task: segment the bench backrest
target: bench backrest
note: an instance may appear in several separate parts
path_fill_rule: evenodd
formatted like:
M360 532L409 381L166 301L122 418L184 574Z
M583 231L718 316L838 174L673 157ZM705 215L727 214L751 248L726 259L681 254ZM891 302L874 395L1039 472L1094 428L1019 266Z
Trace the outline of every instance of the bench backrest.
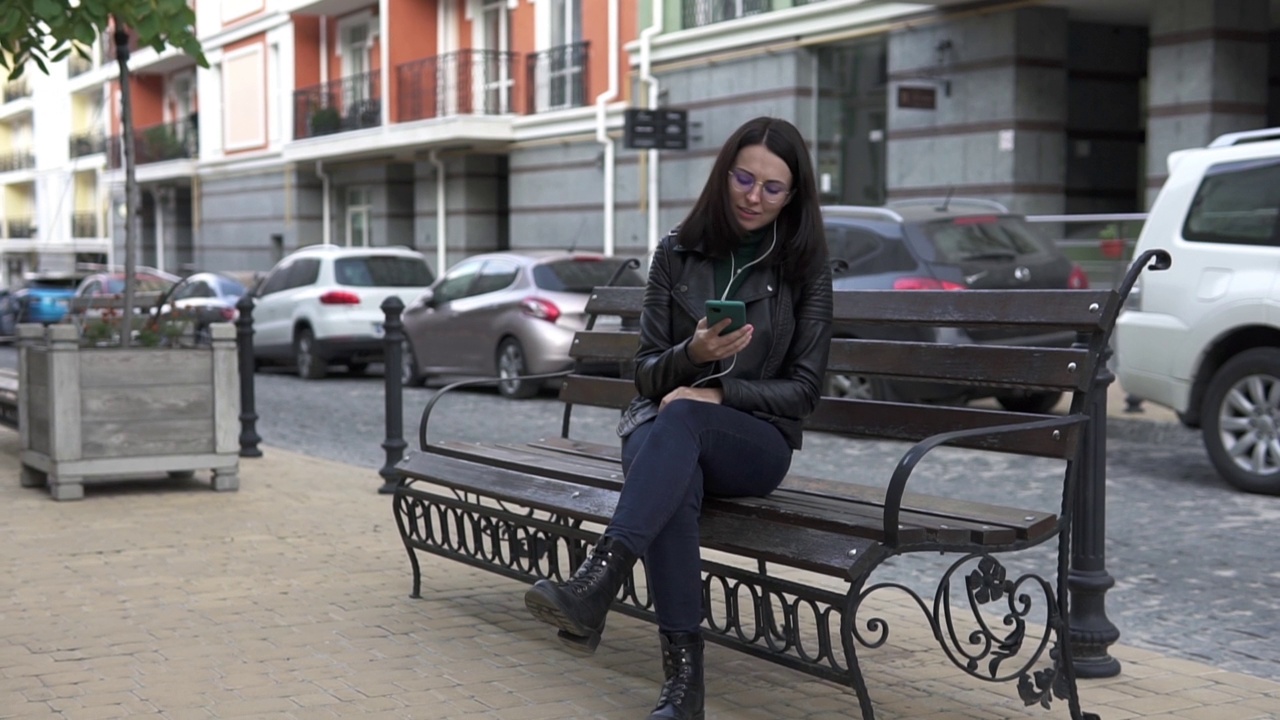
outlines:
M1071 414L1086 414L1109 337L1122 303L1148 256L1139 259L1116 290L989 290L935 291L851 290L834 292L833 321L835 330L827 371L862 376L1041 392L1058 391L1072 394ZM807 427L856 437L916 441L944 431L1026 422L1031 414L970 407L952 407L824 397ZM574 374L564 379L559 396L567 405L563 434L569 436L569 414L574 404L623 409L636 393L631 379ZM870 328L906 328L913 327L962 327L974 334L998 329L1015 328L1020 338L1044 338L1044 343L1023 345L950 345L909 340L873 339L862 336L891 337L896 333L865 331ZM1053 432L1038 430L1009 434L975 444L985 449L1067 459L1073 458L1084 423ZM638 345L638 333L616 329L579 331L570 352L577 361L616 362L623 368L631 363ZM641 314L644 288L601 287L592 292L587 313L622 316L624 329ZM1074 334L1075 343L1067 348L1048 343L1065 332Z

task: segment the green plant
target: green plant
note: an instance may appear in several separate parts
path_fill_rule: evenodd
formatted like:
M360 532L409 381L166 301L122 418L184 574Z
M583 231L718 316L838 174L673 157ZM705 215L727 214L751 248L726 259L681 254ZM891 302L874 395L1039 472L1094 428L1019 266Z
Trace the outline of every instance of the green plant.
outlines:
M308 120L312 136L334 133L341 128L341 116L335 108L329 107L323 107L312 110Z

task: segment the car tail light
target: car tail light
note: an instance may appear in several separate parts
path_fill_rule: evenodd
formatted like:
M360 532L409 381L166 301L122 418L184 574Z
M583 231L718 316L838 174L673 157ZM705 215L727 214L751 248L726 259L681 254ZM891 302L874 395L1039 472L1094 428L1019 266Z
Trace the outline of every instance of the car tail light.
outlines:
M536 318L555 323L562 313L555 304L545 299L534 297L530 297L521 301L521 307L524 312Z
M1079 264L1073 263L1072 268L1068 277L1067 285L1069 289L1089 289L1089 280L1087 275Z
M932 278L922 277L903 277L895 280L893 284L893 289L898 290L961 290L966 289L966 285L947 281L940 281Z
M237 318L238 312L235 308L220 308L220 315L224 321L231 321Z
M354 292L338 290L334 290L322 294L319 299L320 303L326 305L354 305L361 303L360 297Z

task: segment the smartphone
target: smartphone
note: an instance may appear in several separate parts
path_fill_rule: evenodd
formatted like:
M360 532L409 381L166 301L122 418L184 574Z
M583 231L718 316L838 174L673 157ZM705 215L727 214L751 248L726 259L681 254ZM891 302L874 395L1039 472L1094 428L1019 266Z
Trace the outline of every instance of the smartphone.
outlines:
M741 301L707 300L705 307L705 311L708 327L714 326L726 318L732 319L730 325L719 334L723 335L737 330L746 324L746 317L745 304Z

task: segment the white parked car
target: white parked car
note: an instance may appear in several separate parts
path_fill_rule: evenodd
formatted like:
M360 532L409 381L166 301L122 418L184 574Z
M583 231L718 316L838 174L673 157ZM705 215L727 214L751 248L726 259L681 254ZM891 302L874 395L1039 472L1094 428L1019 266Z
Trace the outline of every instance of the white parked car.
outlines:
M407 305L429 287L434 277L425 257L416 251L397 247L342 247L331 245L316 245L300 249L281 260L254 290L253 339L256 360L293 364L303 379L323 378L330 364L344 364L351 373L361 373L369 363L382 361L384 346L382 301L397 295Z
M1163 272L1144 272L1115 330L1116 374L1126 393L1172 408L1187 426L1200 429L1211 461L1226 481L1245 491L1280 495L1280 128L1221 136L1207 147L1175 152L1168 157L1169 176L1149 213L1134 254L1158 247L1170 252L1173 266Z

